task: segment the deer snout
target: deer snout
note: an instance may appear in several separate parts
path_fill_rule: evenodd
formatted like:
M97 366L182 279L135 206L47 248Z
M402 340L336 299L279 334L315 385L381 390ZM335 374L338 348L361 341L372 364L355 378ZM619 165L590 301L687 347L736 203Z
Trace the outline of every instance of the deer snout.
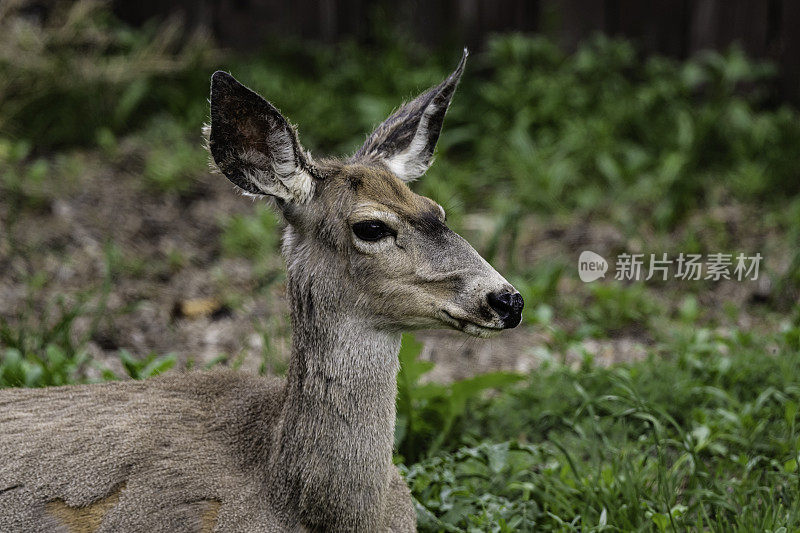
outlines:
M496 312L503 323L503 328L508 329L516 327L521 321L522 310L524 306L524 301L520 293L513 291L505 291L490 292L487 296L487 300L490 307Z

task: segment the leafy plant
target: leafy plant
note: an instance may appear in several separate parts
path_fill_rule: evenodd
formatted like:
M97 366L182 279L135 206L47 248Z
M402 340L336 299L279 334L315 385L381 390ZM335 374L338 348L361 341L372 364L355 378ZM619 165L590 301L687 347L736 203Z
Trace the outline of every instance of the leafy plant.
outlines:
M627 286L615 282L593 284L589 286L590 298L586 305L578 312L582 314L584 323L594 326L596 332L611 333L619 332L625 328L638 326L643 328L645 321L652 316L659 316L661 308L654 298L648 294L642 284L634 284Z
M474 447L466 447L449 454L441 454L431 457L404 469L403 474L417 501L418 526L421 531L497 531L504 532L534 530L542 511L531 492L537 488L530 480L534 473L543 463L543 452L536 447L513 442L491 443L486 442Z
M133 379L140 380L159 375L174 367L177 359L174 353L161 356L159 356L153 352L142 358L136 358L126 350L119 350L119 356L122 364L128 376ZM104 379L109 380L115 380L120 378L109 369L104 369L102 373Z
M252 261L258 272L263 278L263 284L267 285L280 275L280 264L276 255L282 231L278 217L270 206L259 204L255 208L253 213L245 215L233 215L222 221L222 229L221 243L223 251L226 255L233 257L243 257Z
M15 325L0 316L0 387L43 386L68 384L79 378L89 359L85 349L86 338L77 340L73 329L77 318L85 314L85 303L81 300L70 305L60 298L53 306L44 309L39 317L23 317L23 321ZM38 281L33 280L34 288Z
M88 355L84 350L73 354L66 353L63 348L55 344L47 344L42 355L29 352L25 354L16 348L6 348L0 355L0 388L7 387L33 387L56 386L74 383L77 375L89 359Z
M418 360L422 345L407 334L403 339L399 357L401 367L398 378L397 419L395 437L396 444L400 454L406 461L412 462L440 450L448 441L454 428L463 416L470 402L478 398L489 389L499 389L519 381L523 376L508 372L493 372L462 380L450 384L428 383L421 383L420 378L434 367L432 362Z
M800 355L790 342L773 337L751 346L740 333L721 340L726 349L684 352L611 368L554 366L532 373L526 386L509 389L501 396L472 406L462 427L461 442L473 443L454 452L436 454L408 468L407 476L419 505L421 531L503 530L510 523L513 530L529 531L672 530L713 530L736 531L795 529L800 523L797 476L798 446L797 420L800 391L797 380ZM777 352L766 357L763 346L777 342Z
M25 1L11 0L0 8L0 96L4 112L0 118L0 129L7 135L35 140L38 147L94 142L97 131L103 128L116 132L128 130L154 109L171 108L177 101L185 114L193 114L183 106L184 96L176 100L175 84L183 87L177 93L185 92L194 79L205 84L205 75L198 76L198 66L209 61L210 46L198 36L183 43L181 27L173 21L135 32L114 19L106 3L86 0L53 4L42 10L46 17L40 22L24 14Z
M202 175L207 168L207 155L198 141L199 132L192 132L187 134L186 127L166 117L156 117L142 133L142 140L149 145L144 166L143 176L148 184L154 188L160 193L173 192L181 193L189 191L192 187L197 176Z
M92 305L92 291L83 294L70 303L62 297L36 314L33 302L29 302L28 312L21 315L13 322L0 316L0 387L40 387L84 383L87 379L87 369L91 366L98 367L104 380L119 379L110 369L101 366L91 359L87 351L87 344L94 335L106 314L106 305L111 286L112 273L117 267L116 247L106 246L106 274ZM152 353L141 359L134 358L127 350L120 350L119 355L128 376L134 379L142 379L159 374L171 368L176 363L176 355L170 354L160 357ZM42 276L33 276L29 281L29 293L35 293L46 282ZM81 318L89 318L88 327L81 335L76 332L76 322Z

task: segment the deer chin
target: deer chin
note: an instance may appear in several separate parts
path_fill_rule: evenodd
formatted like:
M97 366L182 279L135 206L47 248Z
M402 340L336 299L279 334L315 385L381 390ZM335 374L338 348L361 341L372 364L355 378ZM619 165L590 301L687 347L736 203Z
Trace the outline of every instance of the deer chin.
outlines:
M443 309L440 313L440 320L450 327L463 332L473 337L488 338L495 336L505 328L491 324L480 324L468 318L459 317Z

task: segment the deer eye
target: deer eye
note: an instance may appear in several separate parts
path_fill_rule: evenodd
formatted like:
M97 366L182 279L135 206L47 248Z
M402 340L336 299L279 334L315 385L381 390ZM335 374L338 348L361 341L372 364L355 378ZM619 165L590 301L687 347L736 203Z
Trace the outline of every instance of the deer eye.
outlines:
M396 233L384 223L378 220L368 220L353 224L352 229L354 233L359 239L372 242L377 241L391 235L395 235Z

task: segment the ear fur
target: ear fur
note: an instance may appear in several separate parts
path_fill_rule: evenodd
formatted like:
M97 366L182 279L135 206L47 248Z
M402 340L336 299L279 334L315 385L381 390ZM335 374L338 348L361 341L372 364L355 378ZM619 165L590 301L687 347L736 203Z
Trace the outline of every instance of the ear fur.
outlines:
M228 73L217 71L211 77L211 125L203 130L208 136L208 148L217 169L246 193L257 195L270 195L284 202L304 203L313 195L315 172L310 156L300 146L295 130L273 105L237 81Z
M445 115L459 81L463 73L468 53L466 47L455 71L441 83L425 92L413 100L403 105L375 129L364 144L352 157L351 161L382 162L402 180L408 182L415 180L425 173L432 163L434 150L440 134Z

